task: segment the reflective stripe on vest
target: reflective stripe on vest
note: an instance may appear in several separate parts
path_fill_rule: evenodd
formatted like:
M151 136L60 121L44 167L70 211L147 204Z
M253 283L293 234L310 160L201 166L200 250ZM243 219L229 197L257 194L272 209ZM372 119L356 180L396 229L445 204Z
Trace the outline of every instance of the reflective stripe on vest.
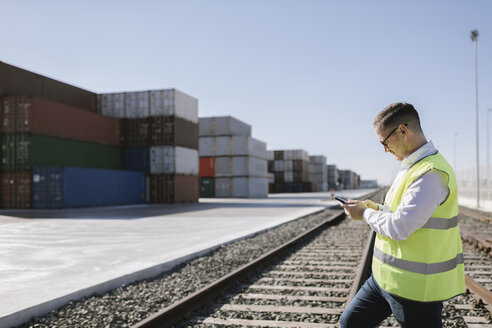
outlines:
M464 263L463 257L463 253L458 254L456 257L447 261L436 263L426 263L414 262L396 258L383 252L377 248L374 248L374 257L375 257L382 262L397 268L416 273L425 274L435 274L445 272L454 269L458 265Z
M431 217L427 222L422 228L444 230L453 228L457 226L458 226L458 216L456 216L452 218L443 218Z

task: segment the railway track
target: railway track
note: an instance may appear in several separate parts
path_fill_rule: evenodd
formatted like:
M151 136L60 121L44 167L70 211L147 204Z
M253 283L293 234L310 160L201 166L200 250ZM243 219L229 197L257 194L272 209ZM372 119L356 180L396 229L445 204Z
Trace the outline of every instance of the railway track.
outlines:
M364 222L343 219L343 212L339 212L308 233L306 237L299 237L292 241L228 275L217 282L193 294L139 323L132 327L246 327L337 327L337 322L344 308L370 273L368 271L372 256L373 234ZM444 302L443 319L444 327L492 328L490 317L490 291L492 287L492 269L489 255L472 244L464 243L464 251L468 293ZM382 323L380 327L398 327L396 321L391 317ZM464 224L472 235L476 221ZM477 225L483 231L484 227Z

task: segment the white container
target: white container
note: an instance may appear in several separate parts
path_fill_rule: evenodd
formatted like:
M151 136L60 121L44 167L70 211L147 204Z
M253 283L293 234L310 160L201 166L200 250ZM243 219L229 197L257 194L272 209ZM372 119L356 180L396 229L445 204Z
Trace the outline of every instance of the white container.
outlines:
M232 178L215 178L215 196L218 198L227 198L231 197L238 198L263 198L267 197L268 193L268 178L244 177L236 177Z
M199 156L197 150L182 147L164 146L154 146L150 148L150 174L171 174L198 175L199 167Z
M319 182L315 183L313 182L311 183L312 187L312 191L315 192L327 192L328 190L328 186L326 182Z
M263 177L267 177L268 169L267 164L267 160L252 157L242 156L236 156L232 157L215 157L215 177L229 177L246 176Z
M233 193L233 191L232 178L215 178L215 197L218 198L228 198L232 197Z
M294 175L292 171L285 171L284 174L284 182L293 182L294 178Z
M232 155L244 155L256 157L264 159L268 158L266 147L266 143L248 136L232 136Z
M194 123L198 123L198 100L178 90L172 89L166 89L164 90L154 90L150 91L150 115L158 117L161 116L174 116L179 117Z
M221 136L217 137L199 137L199 149L201 157L228 156L250 156L263 159L267 159L266 143L263 142L248 136Z
M309 173L327 173L327 169L326 165L320 164L309 164Z
M102 94L98 95L98 111L103 115L116 118L125 118L125 93L108 93L106 94Z
M284 160L301 160L309 162L309 157L307 152L303 150L285 150L284 153Z
M317 156L309 156L309 159L310 163L317 164L321 164L326 165L326 157L321 155Z
M273 161L275 159L274 156L274 151L267 151L267 158L269 161Z
M236 135L245 136L251 136L251 126L233 117L229 116L224 116L222 117L207 117L199 119L199 136L232 136Z
M125 93L125 118L144 118L150 116L150 95L149 91L140 91L138 92L129 92Z
M284 160L284 171L293 171L294 169L293 160Z
M215 138L213 137L199 137L199 151L200 157L211 157L215 156L214 145L215 147Z
M273 171L276 172L280 172L284 171L284 160L274 160L273 165Z

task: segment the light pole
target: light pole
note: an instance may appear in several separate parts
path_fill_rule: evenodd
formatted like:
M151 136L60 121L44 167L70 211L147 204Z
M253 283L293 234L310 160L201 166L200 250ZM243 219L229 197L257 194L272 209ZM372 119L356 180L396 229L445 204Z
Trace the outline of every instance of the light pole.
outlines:
M456 143L457 137L459 134L460 133L456 132L454 134L454 139L453 156L453 165L455 172L457 171L456 160Z
M477 175L476 173L477 179L477 207L480 207L480 189L479 158L479 137L478 114L478 67L477 46L477 42L479 34L477 29L471 31L471 35L470 36L474 44L475 56L475 93L476 115L476 167Z
M489 158L489 115L492 111L492 108L489 108L487 112L487 145L486 149L487 169L487 197L489 200L490 182L490 177Z

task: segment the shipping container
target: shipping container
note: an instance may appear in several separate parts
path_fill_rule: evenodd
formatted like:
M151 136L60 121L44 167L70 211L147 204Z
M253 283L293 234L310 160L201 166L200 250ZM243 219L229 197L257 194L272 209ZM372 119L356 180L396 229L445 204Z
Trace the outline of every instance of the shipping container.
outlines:
M29 171L14 171L12 172L4 172L2 175L2 208L29 208L31 205L31 175Z
M214 177L215 175L215 158L213 157L201 157L199 160L199 173L200 177Z
M136 118L146 118L150 116L150 91L140 91L136 92L125 92L125 118L133 119Z
M204 157L221 156L237 156L241 155L267 159L268 155L266 149L266 143L263 142L248 136L224 136L220 137L199 137L199 144L200 156Z
M211 198L215 197L215 185L214 183L215 179L210 177L201 177L200 180L200 197L203 198Z
M51 137L46 136L22 134L6 135L2 136L2 164L3 170L28 170L33 167L40 166L69 166L88 167L112 169L122 169L122 156L120 147Z
M97 94L51 78L1 62L0 63L0 98L6 96L22 96L27 95L46 99L93 112L97 111Z
M274 155L274 160L284 160L284 151L280 151L276 150L277 151L273 151Z
M307 152L303 150L284 150L283 159L286 160L300 160L304 161L309 162L309 157Z
M198 124L186 120L178 117L171 116L169 117L154 117L150 118L150 145L155 146L166 145L175 146L179 146L198 150Z
M115 118L125 118L125 93L110 93L106 94L98 94L98 112L103 115Z
M199 158L197 150L182 147L162 146L154 146L150 148L150 174L167 174L190 175L198 176L199 168Z
M29 133L105 144L120 145L120 124L119 120L101 115L96 113L55 102L39 98L23 96L11 96L2 99L2 121L1 125L3 133L16 134Z
M154 90L150 91L150 115L155 117L164 116L173 116L178 117L193 123L198 124L198 100L178 90L172 89L166 90Z
M269 161L273 161L275 160L274 151L267 151L267 158Z
M266 177L268 172L267 171L267 160L253 157L245 156L232 156L228 157L215 157L215 177L251 176L258 177Z
M199 178L196 176L168 175L149 175L150 203L174 203L197 202L199 197Z
M33 208L64 208L65 190L63 168L59 167L39 167L32 169L32 196L31 203Z
M122 146L127 147L135 147L150 146L151 134L150 122L149 118L144 118L140 119L121 119L121 142Z
M237 198L262 198L267 197L268 193L268 178L246 177L235 177L231 178L215 178L215 197L222 198L228 198L232 197Z
M251 126L233 117L229 116L224 116L222 117L211 117L199 118L199 135L202 136L251 136Z
M150 155L148 147L127 147L123 149L123 169L128 170L140 171L150 173Z
M146 197L146 177L145 172L73 167L56 168L52 167L40 167L32 169L32 204L33 208L66 208L100 206L108 206L130 204L138 204L145 203Z
M312 192L311 182L286 182L284 185L284 191L282 192L291 193L308 192Z

